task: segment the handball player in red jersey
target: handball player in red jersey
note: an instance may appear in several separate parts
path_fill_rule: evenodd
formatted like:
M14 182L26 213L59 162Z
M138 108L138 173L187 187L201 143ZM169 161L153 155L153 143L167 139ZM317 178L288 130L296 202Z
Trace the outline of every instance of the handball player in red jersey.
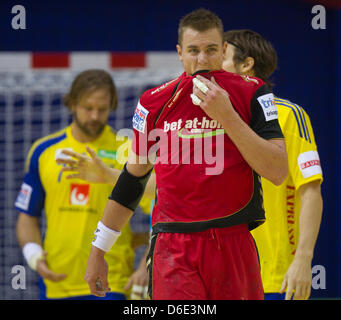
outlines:
M134 137L130 156L110 196L94 237L85 278L93 294L102 296L108 289L105 254L117 239L123 226L129 219L140 200L152 170L156 173L156 202L152 215L152 234L150 250L147 260L149 276L149 294L152 299L200 300L215 299L264 299L256 247L250 232L264 221L260 175L277 185L287 176L287 159L284 139L278 123L278 115L271 91L261 79L250 77L244 77L221 70L227 44L223 40L223 26L221 20L213 13L202 8L188 14L180 20L177 50L185 72L177 78L156 88L146 91L139 100L133 119Z

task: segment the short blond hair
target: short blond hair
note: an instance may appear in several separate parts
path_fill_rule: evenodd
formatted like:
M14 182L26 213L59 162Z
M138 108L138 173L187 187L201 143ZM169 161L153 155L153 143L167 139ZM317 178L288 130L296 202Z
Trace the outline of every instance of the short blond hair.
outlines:
M183 17L180 21L178 29L178 42L180 46L182 44L184 29L186 28L190 28L200 32L206 31L215 28L218 30L223 40L223 34L224 30L222 21L216 14L211 11L201 8L189 13Z

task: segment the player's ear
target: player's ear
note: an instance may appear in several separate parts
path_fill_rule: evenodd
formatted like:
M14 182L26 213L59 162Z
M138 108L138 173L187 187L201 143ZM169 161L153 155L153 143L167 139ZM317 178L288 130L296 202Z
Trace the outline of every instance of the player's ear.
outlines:
M246 74L251 75L252 71L254 67L255 62L254 58L250 57L247 57L241 65L241 70L243 74Z
M76 111L76 105L75 104L71 104L70 103L69 108L72 114Z
M226 41L224 41L223 46L223 54L225 58L225 56L228 44L228 42Z
M182 62L183 61L182 54L182 49L180 45L178 44L177 43L176 47L180 62L181 61Z

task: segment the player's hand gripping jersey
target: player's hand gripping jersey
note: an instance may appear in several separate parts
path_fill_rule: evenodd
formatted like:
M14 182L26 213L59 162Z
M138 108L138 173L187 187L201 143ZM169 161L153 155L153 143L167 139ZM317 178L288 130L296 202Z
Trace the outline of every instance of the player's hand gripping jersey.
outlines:
M248 223L251 230L264 221L264 214L259 177L246 162L234 144L224 131L223 127L215 120L210 118L200 107L193 104L191 97L193 90L193 77L183 73L180 77L144 93L140 99L133 118L134 136L133 151L140 156L146 156L154 151L156 142L158 149L155 167L157 190L157 200L152 216L153 232L185 232L200 231L215 227L225 227L238 224ZM213 76L218 84L228 92L233 106L240 116L257 134L265 139L284 138L278 123L277 109L273 101L273 95L261 80L221 71L201 72L201 75L209 79Z

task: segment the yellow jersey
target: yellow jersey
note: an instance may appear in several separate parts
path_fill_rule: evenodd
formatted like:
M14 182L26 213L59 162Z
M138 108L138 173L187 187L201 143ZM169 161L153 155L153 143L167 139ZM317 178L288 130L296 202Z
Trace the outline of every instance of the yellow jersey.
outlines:
M46 232L43 243L44 250L47 251L47 264L52 271L58 273L64 273L68 276L60 282L44 280L46 287L46 297L51 298L61 298L91 294L84 278L92 241L97 224L101 217L113 186L105 184L91 184L78 179L66 179L67 173L61 172L62 166L57 164L55 159L60 156L61 149L69 148L79 153L86 153L86 145L94 150L104 163L116 169L122 169L126 161L131 141L124 137L118 138L110 126L106 126L101 134L95 141L88 143L81 143L72 136L70 125L67 128L38 140L31 148L26 161L25 172L25 178L15 204L19 211L36 217L40 217L44 208L46 219ZM111 291L127 294L123 289L133 271L134 251L131 245L132 233L129 224L125 224L121 235L113 247L105 256L109 267L108 280ZM151 201L144 197L140 204L144 212L149 214Z
M309 117L303 108L287 100L275 97L275 101L278 111L279 123L285 138L288 161L289 172L287 178L280 186L276 186L266 179L262 178L262 182L264 205L266 219L265 223L252 231L252 234L255 239L258 248L261 266L261 273L265 293L274 293L279 292L284 276L293 260L298 241L299 231L299 224L300 202L299 187L312 181L319 180L321 184L323 179L321 166L313 131Z

